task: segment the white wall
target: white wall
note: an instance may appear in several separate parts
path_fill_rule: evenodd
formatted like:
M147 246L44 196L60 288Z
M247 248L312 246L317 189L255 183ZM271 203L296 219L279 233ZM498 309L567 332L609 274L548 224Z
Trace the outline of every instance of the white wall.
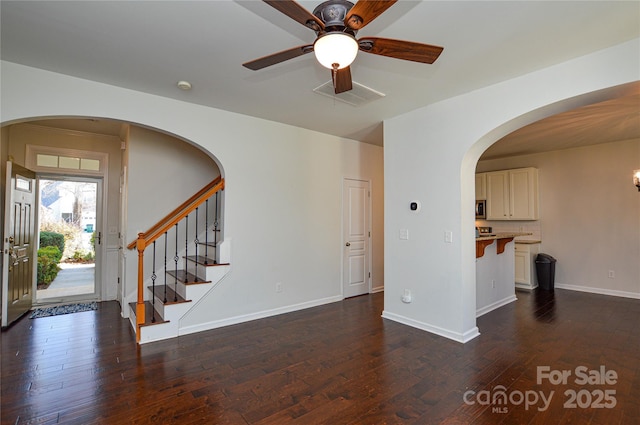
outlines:
M632 170L640 168L640 139L502 159L479 161L478 172L533 166L539 169L541 251L556 257L556 286L601 293L640 298L640 194L632 183ZM608 278L608 270L614 271L615 278Z
M129 242L137 237L137 233L146 230L211 181L221 174L216 163L199 149L175 137L155 131L131 125L127 145L127 150L129 170L128 175L128 204L130 209L127 220L127 234ZM143 210L145 214L134 214ZM186 186L185 181L190 182Z
M223 169L225 181L225 239L231 243L231 271L215 291L215 297L208 297L185 321L184 326L249 315L258 312L276 312L283 308L295 308L341 299L342 254L341 231L342 177L358 178L371 181L373 216L373 288L383 286L382 249L382 203L383 195L382 148L285 125L115 87L2 61L2 123L33 117L58 116L95 116L133 122L147 127L160 129L190 141L215 157ZM283 282L283 293L275 293L275 282ZM131 215L145 212L129 210Z
M475 171L477 160L485 149L500 138L514 130L544 117L602 99L606 92L593 93L599 90L638 80L640 76L640 39L629 42L416 110L385 122L385 244L385 317L439 334L460 341L466 341L478 335L475 318L476 298L474 232ZM414 199L422 200L423 208L421 214L411 214L407 204ZM405 288L411 289L415 300L410 304L402 303L400 297ZM409 229L410 240L399 240L399 229ZM445 243L444 232L452 231L452 243Z

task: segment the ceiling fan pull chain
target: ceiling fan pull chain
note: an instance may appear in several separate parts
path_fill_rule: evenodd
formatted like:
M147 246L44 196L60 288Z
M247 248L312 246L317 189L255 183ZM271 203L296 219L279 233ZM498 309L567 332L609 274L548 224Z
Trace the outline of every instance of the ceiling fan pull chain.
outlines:
M333 63L332 66L332 73L331 71L332 77L332 81L335 89L337 80L336 81L337 75L337 73L339 65L337 63Z

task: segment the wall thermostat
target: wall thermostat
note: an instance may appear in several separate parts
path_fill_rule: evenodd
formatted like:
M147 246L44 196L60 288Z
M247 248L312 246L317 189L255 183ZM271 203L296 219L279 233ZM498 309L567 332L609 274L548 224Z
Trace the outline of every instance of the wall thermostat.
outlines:
M411 211L416 212L420 211L421 207L421 205L419 201L411 201L410 204L410 209Z

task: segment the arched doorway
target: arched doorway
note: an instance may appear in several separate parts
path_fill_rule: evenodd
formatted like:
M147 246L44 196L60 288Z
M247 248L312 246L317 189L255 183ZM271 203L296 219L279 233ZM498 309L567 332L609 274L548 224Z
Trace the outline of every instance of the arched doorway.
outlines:
M130 230L125 226L140 217L139 212L130 217L128 196L134 198L134 203L145 196L155 196L153 211L159 214L163 211L162 203L180 202L181 198L190 196L189 190L196 192L206 180L222 174L217 160L183 139L155 130L122 121L81 117L63 118L52 117L47 119L41 118L3 126L3 156L22 164L31 164L43 176L56 181L84 178L82 167L75 170L51 166L45 162L39 166L36 158L67 158L66 163L101 154L103 167L98 182L103 189L99 210L95 216L84 215L76 220L69 219L71 212L57 212L78 228L78 233L83 237L89 225L97 243L101 243L101 249L96 251L95 285L91 295L85 290L70 296L41 297L43 302L63 302L88 298L102 300L118 300L124 306L128 293L125 245L134 239L137 228ZM160 197L149 182L157 182L167 177L176 187L169 187ZM170 178L178 174L175 170L179 170L180 179ZM133 170L133 185L128 181ZM33 282L34 294L38 293L36 289L37 282ZM148 161L155 156L152 167ZM137 175L144 175L144 180Z
M637 105L640 98L640 83L634 82L597 91L561 101L518 117L525 120L525 124L512 130L512 121L494 130L503 137L489 135L472 147L468 153L481 146L483 150L474 165L467 166L475 172L481 172L533 167L540 172L540 218L532 221L504 220L492 221L476 220L475 225L492 225L492 233L525 231L534 235L523 239L542 240L535 250L562 258L562 265L556 272L556 280L562 288L621 296L633 296L635 290L629 278L625 281L615 279L615 267L633 275L634 265L628 254L637 250L637 242L640 235L634 220L637 208L620 181L629 179L640 150ZM480 310L479 301L491 290L486 283L491 281L484 276L476 279L476 307ZM617 226L609 226L614 222L629 223L624 231L616 231ZM594 204L594 199L609 199L613 202L601 201L602 209ZM532 267L532 286L535 286L535 266ZM601 270L605 270L604 279L598 278ZM591 244L592 240L602 241L598 246ZM615 246L623 246L617 254ZM492 309L500 307L499 299L496 304ZM512 131L506 135L505 127ZM594 222L602 223L594 228Z

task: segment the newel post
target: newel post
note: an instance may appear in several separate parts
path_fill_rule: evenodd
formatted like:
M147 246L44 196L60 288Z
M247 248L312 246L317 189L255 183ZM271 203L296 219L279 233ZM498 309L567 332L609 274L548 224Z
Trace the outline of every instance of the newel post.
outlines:
M143 286L143 277L144 251L146 248L146 242L144 238L144 233L138 233L138 238L136 242L136 246L138 253L138 276L137 281L138 285L137 292L136 317L137 330L136 335L137 343L140 339L140 325L144 324L145 320L145 310Z

